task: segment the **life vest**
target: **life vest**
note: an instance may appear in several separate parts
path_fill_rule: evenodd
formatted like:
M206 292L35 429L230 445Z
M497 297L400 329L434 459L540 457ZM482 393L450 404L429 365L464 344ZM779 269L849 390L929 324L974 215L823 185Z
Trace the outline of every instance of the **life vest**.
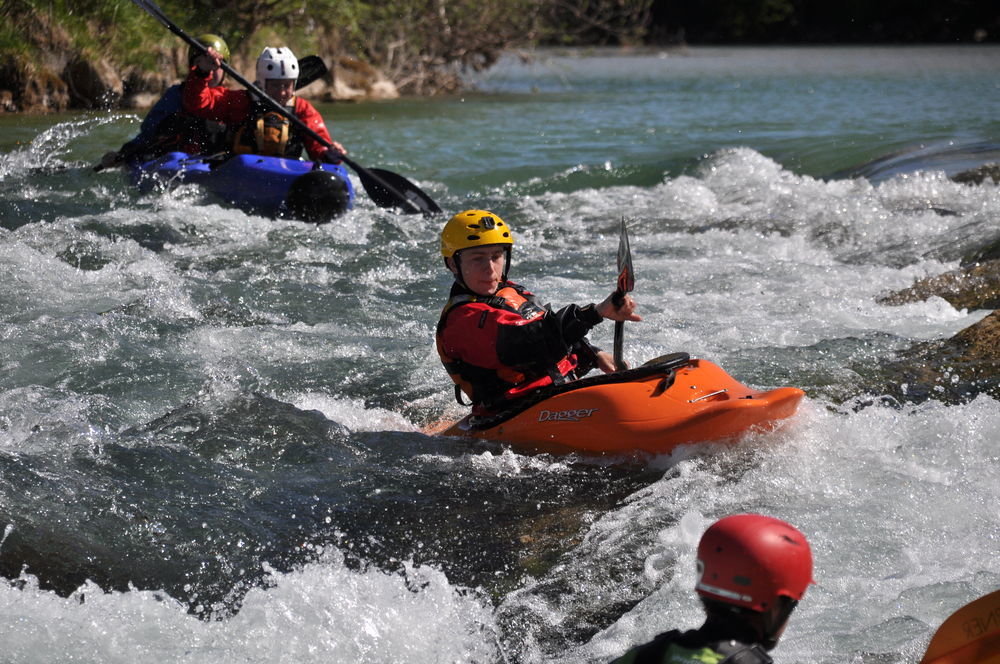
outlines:
M524 320L532 320L545 316L548 311L536 303L533 296L521 285L509 284L490 297L462 293L452 296L444 307L437 327L436 348L442 363L455 385L456 400L462 404L461 393L465 393L474 405L491 408L506 400L516 399L540 387L564 382L571 377L578 363L575 353L568 355L542 375L533 374L522 367L504 367L493 369L477 366L447 354L443 345L443 333L448 315L458 307L469 304L478 303L517 314Z
M237 154L254 154L258 155L297 158L301 155L303 146L287 117L273 110L268 110L258 102L254 102L247 120L236 129L233 141L233 152Z

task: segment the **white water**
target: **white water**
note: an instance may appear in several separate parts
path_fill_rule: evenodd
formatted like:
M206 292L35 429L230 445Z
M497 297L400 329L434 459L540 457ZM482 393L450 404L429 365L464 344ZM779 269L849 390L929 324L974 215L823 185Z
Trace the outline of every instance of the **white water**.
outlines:
M694 591L694 553L699 535L716 516L751 509L788 519L806 533L814 548L816 585L810 588L774 656L785 662L863 662L867 654L896 654L894 661L918 661L933 629L959 606L1000 586L996 547L1000 533L995 506L998 475L997 433L1000 429L1000 410L994 400L982 397L966 405L947 408L935 403L900 410L874 406L856 413L832 410L809 400L794 421L777 434L751 439L743 450L716 450L712 455L682 460L660 481L632 496L624 505L594 522L578 556L567 556L566 568L626 552L649 539L643 580L650 596L588 643L554 657L528 656L529 661L602 662L669 627L695 627L701 619ZM316 661L425 662L499 661L495 622L487 599L451 585L443 574L427 568L413 569L407 580L375 571L350 571L334 553L298 572L274 575L275 587L250 592L238 616L222 622L202 622L167 597L151 592L105 593L89 585L67 600L27 585L19 590L0 583L0 619L4 624L5 662L130 662L152 657L165 662L291 662ZM538 598L530 585L505 599L499 611L529 614L541 625L557 625L568 617L560 604ZM572 604L601 607L603 594L613 594L616 588L583 582L573 588ZM470 463L495 467L490 472L515 472L532 458L509 454L498 457L472 457ZM733 466L742 466L738 479L732 479Z
M37 589L29 575L18 590L0 583L5 661L167 661L244 662L364 661L381 662L502 661L496 615L527 615L540 632L573 621L581 609L597 610L618 590L599 573L585 573L610 556L641 555L646 599L587 642L555 656L538 644L530 630L518 656L524 661L600 662L668 627L695 627L701 618L694 592L694 551L699 535L713 519L732 512L758 511L789 520L805 533L814 547L816 579L774 655L784 662L862 662L884 653L893 661L917 661L934 627L961 605L1000 586L998 491L1000 484L1000 407L985 395L961 406L851 407L813 396L787 426L773 435L752 436L737 449L704 448L657 460L667 475L594 521L582 545L548 576L565 576L573 594L553 601L529 582L494 608L477 592L452 585L443 573L429 568L412 569L408 578L346 568L335 550L296 573L273 573L273 588L251 591L238 615L221 623L200 621L171 599L150 591L105 594L90 584L66 600ZM957 185L931 173L872 186L862 181L827 183L791 174L751 150L735 150L714 160L702 176L675 178L651 189L620 188L522 200L518 230L518 274L555 303L598 299L606 289L565 261L582 253L582 265L603 263L615 241L614 212L625 208L632 222L632 242L644 323L627 326L629 355L637 360L680 349L718 361L739 376L764 346L779 358L783 348L808 346L827 340L848 340L847 358L864 357L880 334L915 340L946 338L982 317L937 300L900 307L879 305L877 296L956 266L953 260L915 259L919 247L938 248L956 232L979 233L1000 211L997 188ZM128 268L80 273L25 249L45 245L36 231L20 230L5 241L9 279L22 285L14 297L46 299L48 311L71 312L81 293L119 303L131 288L150 306L177 315L199 315L184 293L184 280L157 257L126 242L115 246L116 260ZM240 331L207 328L185 339L183 351L220 370L233 360L233 347L248 366L314 353L296 336L316 331L296 324L226 340L217 334ZM284 398L358 430L415 430L395 413L319 393L301 392ZM508 453L469 456L469 465L493 474L562 463ZM220 234L235 216L198 206L208 235ZM446 385L441 381L433 402L454 416ZM835 379L844 368L835 361L812 369ZM928 205L962 211L961 216L943 216L927 211ZM47 413L67 422L86 417L63 410ZM398 277L379 272L383 282L412 280L406 269ZM240 247L253 243L255 231L244 227ZM412 379L436 381L434 373L420 369ZM676 221L647 222L646 210ZM437 269L418 258L414 271ZM538 277L543 265L554 266L551 276ZM610 328L593 336L607 344ZM804 388L809 372L795 373ZM353 352L372 353L363 343Z
M1000 187L958 185L937 171L908 173L875 185L865 180L825 181L797 173L754 148L730 143L684 175L670 174L655 186L623 185L535 195L513 195L528 150L542 151L525 128L489 127L504 137L512 166L498 175L491 170L497 147L469 165L463 150L479 128L452 109L427 170L467 169L482 195L446 198L451 182L418 181L448 208L492 203L516 231L515 276L555 305L600 300L611 286L619 218L629 220L643 323L626 326L626 354L633 363L674 350L709 358L753 386L798 385L810 393L797 415L775 434L751 436L736 448L695 447L650 462L666 475L608 512L588 515L585 539L545 575L496 600L456 583L433 566L409 568L405 577L350 566L335 548L295 572L271 572L271 587L249 591L238 614L221 621L202 621L161 592L103 592L89 583L68 599L38 588L30 574L0 588L0 661L348 662L603 662L664 629L695 627L702 618L694 592L694 548L705 526L729 512L758 511L792 521L814 545L816 579L773 655L785 663L917 662L935 627L958 607L999 587L1000 407L987 395L962 405L888 405L856 388L859 373L920 341L948 338L987 315L953 308L941 298L895 307L878 304L879 296L956 267L962 254L999 238ZM8 286L0 295L3 377L0 399L0 453L58 459L100 447L114 431L145 423L189 401L210 403L258 390L361 432L416 432L425 421L461 415L431 346L433 328L448 282L436 251L436 227L373 209L365 200L340 222L319 228L252 217L203 202L197 192L181 191L137 202L111 174L62 187L44 176L27 179L10 200L47 203L30 223L0 232L0 259ZM631 142L561 172L562 162L590 149L590 136L567 124L567 156L531 166L550 182L625 167L628 153L665 158L682 132L664 124L650 137L621 128ZM412 473L439 466L483 478L571 476L566 460L504 452L447 455L430 448L412 458ZM63 124L0 159L0 178L49 163L65 139L96 128L92 122ZM901 106L890 104L864 130L892 144L949 129L921 129L916 106L900 121ZM145 224L170 228L183 239L153 251L127 232ZM610 625L587 623L615 600L642 600ZM737 112L729 120L750 143L774 131ZM937 95L930 124L971 109ZM669 121L713 123L704 98ZM97 269L79 269L62 255L72 248L107 262ZM799 145L809 145L809 101L788 112L801 122ZM827 95L845 99L838 113L861 107L837 79ZM514 643L502 625L519 619L524 643ZM115 236L85 231L88 222L123 231ZM636 114L661 121L656 99ZM610 324L594 333L595 342L610 347ZM388 367L397 383L366 377ZM971 134L984 130L959 117L955 122ZM640 561L617 577L616 562ZM717 103L726 109L737 101L722 93ZM622 87L614 100L637 100ZM984 74L986 98L996 77Z

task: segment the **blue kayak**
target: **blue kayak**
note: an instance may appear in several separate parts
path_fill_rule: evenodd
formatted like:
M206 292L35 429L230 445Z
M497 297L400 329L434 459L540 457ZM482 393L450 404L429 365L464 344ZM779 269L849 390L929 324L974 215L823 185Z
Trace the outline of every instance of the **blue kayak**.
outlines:
M224 160L194 156L181 152L171 152L151 161L128 164L129 179L143 192L159 187L181 184L197 184L228 203L248 212L273 217L288 217L316 223L324 223L352 208L355 193L346 168L342 165L309 162L293 159L255 155L234 155Z

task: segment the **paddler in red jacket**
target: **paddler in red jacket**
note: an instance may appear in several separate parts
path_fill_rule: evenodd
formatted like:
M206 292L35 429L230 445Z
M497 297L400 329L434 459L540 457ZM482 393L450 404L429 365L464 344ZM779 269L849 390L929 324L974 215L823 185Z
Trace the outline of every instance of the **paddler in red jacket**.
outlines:
M455 281L437 327L436 342L438 353L447 371L456 384L456 396L461 403L460 391L465 393L475 406L473 413L482 414L501 409L506 401L519 398L543 386L562 383L581 376L595 366L608 374L615 370L612 355L590 345L584 335L605 319L620 321L639 321L633 299L627 295L619 308L614 305L612 294L599 304L569 305L555 312L536 303L534 296L522 286L508 280L513 237L507 224L495 214L482 210L467 210L453 216L444 227L441 237L442 256Z
M196 116L225 123L234 130L233 151L239 153L298 158L304 148L312 160L339 164L341 155L347 152L340 143L331 140L322 116L309 102L295 95L295 86L299 73L298 61L290 49L283 47L266 47L256 62L256 83L272 99L291 111L311 129L333 145L332 149L302 132L285 118L246 90L232 90L221 87L210 87L213 72L221 67L222 56L212 48L194 60L183 89L183 107L186 112Z

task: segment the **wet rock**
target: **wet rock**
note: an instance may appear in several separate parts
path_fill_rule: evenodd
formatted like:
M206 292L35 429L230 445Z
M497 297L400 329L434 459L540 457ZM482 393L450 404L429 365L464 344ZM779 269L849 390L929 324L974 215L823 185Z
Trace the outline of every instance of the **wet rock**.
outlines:
M905 401L919 401L935 399L947 402L962 402L984 393L1000 399L1000 312L995 311L981 321L963 330L947 341L919 344L902 355L900 359L884 367L883 372L891 383L885 392Z
M971 253L962 260L962 266L969 266L994 260L1000 260L1000 240L997 240Z
M966 309L1000 309L1000 258L981 262L946 273L920 280L910 287L890 294L878 300L881 304L898 305L925 300L933 295L941 297L957 308Z
M1000 184L1000 164L996 163L988 163L973 169L961 172L953 176L952 179L957 182L967 184L981 184L985 182L990 181L995 184Z

